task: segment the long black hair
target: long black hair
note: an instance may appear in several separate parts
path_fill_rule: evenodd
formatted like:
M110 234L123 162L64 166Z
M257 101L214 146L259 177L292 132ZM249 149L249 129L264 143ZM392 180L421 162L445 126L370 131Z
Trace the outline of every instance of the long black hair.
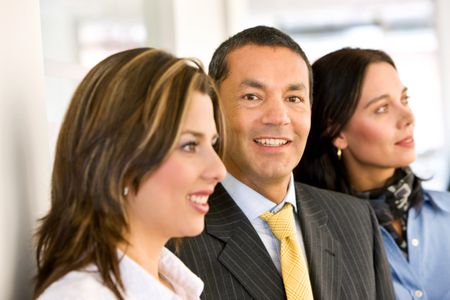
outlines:
M294 170L295 180L323 188L348 193L350 187L347 179L347 175L343 162L337 158L337 150L333 143L333 141L345 127L355 112L360 96L364 78L368 67L371 63L384 62L396 68L392 58L384 52L379 50L354 48L343 48L323 56L312 65L313 73L313 95L314 101L312 105L311 128L304 153L300 162Z

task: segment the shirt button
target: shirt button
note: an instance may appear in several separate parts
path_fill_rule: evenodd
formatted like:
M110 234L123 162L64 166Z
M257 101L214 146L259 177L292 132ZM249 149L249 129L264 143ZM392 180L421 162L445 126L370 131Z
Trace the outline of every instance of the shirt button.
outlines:
M415 292L415 296L418 298L422 298L423 296L423 292L420 290L416 290Z
M419 240L417 239L412 239L412 245L416 247L419 245Z

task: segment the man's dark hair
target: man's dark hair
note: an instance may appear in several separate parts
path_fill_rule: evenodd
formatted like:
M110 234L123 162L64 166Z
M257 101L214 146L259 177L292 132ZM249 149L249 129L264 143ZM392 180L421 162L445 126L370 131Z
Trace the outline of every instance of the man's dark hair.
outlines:
M307 65L309 76L310 100L312 103L312 84L313 82L311 65L306 55L299 45L290 36L275 28L266 26L258 26L246 29L232 36L222 43L215 51L209 65L209 74L215 81L218 87L227 76L229 71L226 58L229 53L238 48L248 45L279 47L288 48L300 55Z

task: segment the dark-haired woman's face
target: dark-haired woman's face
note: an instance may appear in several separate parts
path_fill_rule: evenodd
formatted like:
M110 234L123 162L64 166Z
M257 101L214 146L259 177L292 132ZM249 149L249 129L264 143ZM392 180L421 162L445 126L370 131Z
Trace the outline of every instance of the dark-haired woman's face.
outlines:
M407 90L400 80L397 71L388 63L381 62L369 65L363 83L360 99L354 114L342 132L340 137L335 140L335 145L342 147L344 162L350 174L362 176L375 172L393 175L395 168L410 165L415 159L415 152L413 131L414 127L414 116L408 104Z

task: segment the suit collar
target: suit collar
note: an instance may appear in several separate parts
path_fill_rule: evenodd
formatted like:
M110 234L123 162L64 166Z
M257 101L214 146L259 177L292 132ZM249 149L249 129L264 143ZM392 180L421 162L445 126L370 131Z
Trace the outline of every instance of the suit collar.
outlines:
M296 184L297 202L300 208L299 213L306 254L308 262L310 277L311 282L315 299L322 299L328 295L337 295L339 290L341 274L343 270L342 261L341 244L332 235L328 226L328 216L324 208L325 201L336 201L333 199L322 199L317 189L304 185Z
M211 198L210 204L211 208L206 217L206 232L224 243L223 249L218 258L219 262L238 280L251 296L257 299L285 299L284 285L281 278L263 244L250 222L223 187L219 184ZM296 184L296 195L299 214L312 286L315 299L324 299L328 295L338 295L340 282L343 273L341 246L339 242L333 238L330 232L327 213L324 209L325 201L334 201L334 199L322 199L322 193L318 193L317 189L304 185Z
M264 245L248 219L226 191L220 183L211 198L210 203L210 210L206 217L206 232L211 235L224 242L224 246L222 251L218 258L219 262L238 280L251 296L257 299L269 298L274 299L285 299L285 294L282 279L275 267Z
M326 226L328 221L328 217L319 202L314 199L318 196L309 189L303 185L297 183L295 186L297 205L300 209L300 217L302 228L305 223L309 224L313 222L314 226L321 227Z

